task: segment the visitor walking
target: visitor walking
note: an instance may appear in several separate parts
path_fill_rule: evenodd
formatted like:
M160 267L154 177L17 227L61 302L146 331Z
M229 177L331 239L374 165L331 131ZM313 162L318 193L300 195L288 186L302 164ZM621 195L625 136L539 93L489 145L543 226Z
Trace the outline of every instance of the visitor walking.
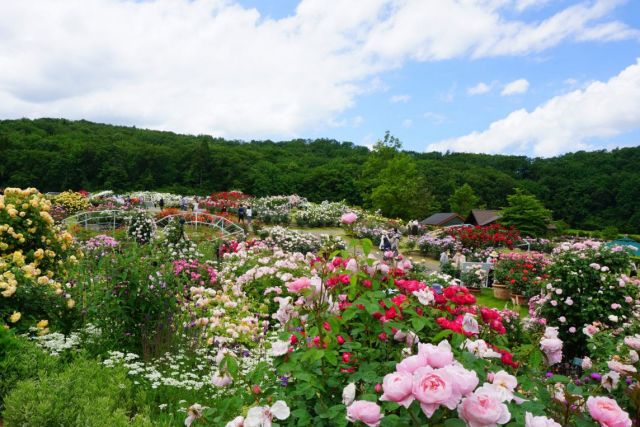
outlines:
M252 220L252 207L250 206L248 206L246 210L246 215L247 223L250 227L251 226Z
M194 196L193 207L193 211L196 212L198 211L199 205L199 201L198 196Z
M238 209L238 222L244 224L245 220L245 209L244 205L240 205L240 206Z
M489 264L487 278L487 283L491 284L493 282L495 265L498 261L499 254L495 251L492 251L486 260L486 264Z
M440 256L439 260L441 268L450 263L449 255L449 251L447 250L448 251L443 251L440 255Z
M383 253L387 251L391 250L391 242L386 232L382 234L380 243L379 248Z
M183 211L187 210L186 209L186 199L183 195L180 200L180 209Z
M393 233L391 237L391 250L395 253L393 254L397 256L399 253L399 247L401 234L398 232L397 228L394 228Z
M638 275L638 269L636 264L633 260L631 263L631 266L630 277L637 277Z
M162 211L164 208L165 203L163 198L160 198L159 203L160 210Z

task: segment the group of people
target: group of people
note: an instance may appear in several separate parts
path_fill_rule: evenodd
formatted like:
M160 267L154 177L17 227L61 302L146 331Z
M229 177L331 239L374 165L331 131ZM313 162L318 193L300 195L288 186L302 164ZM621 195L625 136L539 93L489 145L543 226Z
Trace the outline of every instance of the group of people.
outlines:
M393 251L394 255L398 255L398 250L401 236L397 229L394 228L392 232L383 232L380 243L379 248L382 252Z
M238 222L244 224L245 224L245 219L247 225L251 225L253 213L251 205L246 207L244 205L240 205L238 209Z
M457 274L462 271L463 264L467 262L466 260L466 256L462 253L461 249L457 249L455 254L451 259L449 250L444 251L440 254L440 258L439 260L441 269L450 263L453 266ZM493 278L493 273L497 262L499 258L499 255L495 250L490 253L484 263L489 265L488 270L488 281L491 282Z

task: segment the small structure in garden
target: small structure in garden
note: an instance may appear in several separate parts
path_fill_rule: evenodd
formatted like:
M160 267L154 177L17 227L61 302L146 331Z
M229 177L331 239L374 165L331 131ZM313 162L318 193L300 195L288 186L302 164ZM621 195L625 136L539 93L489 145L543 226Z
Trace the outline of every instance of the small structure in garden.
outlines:
M421 225L441 226L441 227L457 225L461 225L465 223L464 218L460 215L456 213L436 213L427 218L420 222Z
M608 243L607 246L611 247L616 246L622 246L628 248L633 256L640 256L640 243L628 237L618 239L614 240Z
M499 220L501 216L499 210L487 210L473 209L468 219L467 218L467 223L475 225L483 226L495 223Z

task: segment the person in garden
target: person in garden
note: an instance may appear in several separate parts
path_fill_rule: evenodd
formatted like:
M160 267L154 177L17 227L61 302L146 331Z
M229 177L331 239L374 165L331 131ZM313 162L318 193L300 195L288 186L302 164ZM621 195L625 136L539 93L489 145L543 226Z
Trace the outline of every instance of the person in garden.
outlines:
M163 198L160 198L159 203L160 210L163 210L164 208L165 203Z
M401 236L397 228L394 228L393 233L390 239L391 246L391 250L393 251L395 255L398 255L399 251L400 236Z
M246 214L247 224L250 225L251 225L252 219L252 207L250 206L248 206L246 210Z
M184 196L180 198L180 209L184 211L185 209L186 211L186 200Z
M244 205L240 205L240 206L238 209L238 222L244 224L245 216L245 209Z
M631 266L630 264L631 269L630 273L630 277L637 277L638 273L638 271L636 263L633 261L631 261Z
M380 243L379 248L381 251L385 252L391 250L391 242L386 232L382 234Z
M487 281L488 283L492 283L494 274L495 265L498 261L499 254L494 250L489 255L486 260L486 264L489 264L489 267L487 277Z
M193 207L193 211L196 212L198 211L199 201L198 196L194 196Z
M462 264L466 262L466 258L464 254L462 253L460 249L458 249L452 259L453 264L456 269L457 270L461 270L461 268Z
M441 268L442 267L450 262L449 257L449 252L448 250L447 251L443 251L441 252L439 260Z

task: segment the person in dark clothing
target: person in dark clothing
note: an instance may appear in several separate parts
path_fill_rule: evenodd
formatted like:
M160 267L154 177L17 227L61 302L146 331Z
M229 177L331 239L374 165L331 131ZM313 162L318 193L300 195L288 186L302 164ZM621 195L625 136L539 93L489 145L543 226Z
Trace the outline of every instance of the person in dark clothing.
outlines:
M162 209L163 211L165 203L163 198L162 197L159 201L159 205L161 211Z
M245 218L245 209L244 205L241 205L238 209L238 222L244 224Z

